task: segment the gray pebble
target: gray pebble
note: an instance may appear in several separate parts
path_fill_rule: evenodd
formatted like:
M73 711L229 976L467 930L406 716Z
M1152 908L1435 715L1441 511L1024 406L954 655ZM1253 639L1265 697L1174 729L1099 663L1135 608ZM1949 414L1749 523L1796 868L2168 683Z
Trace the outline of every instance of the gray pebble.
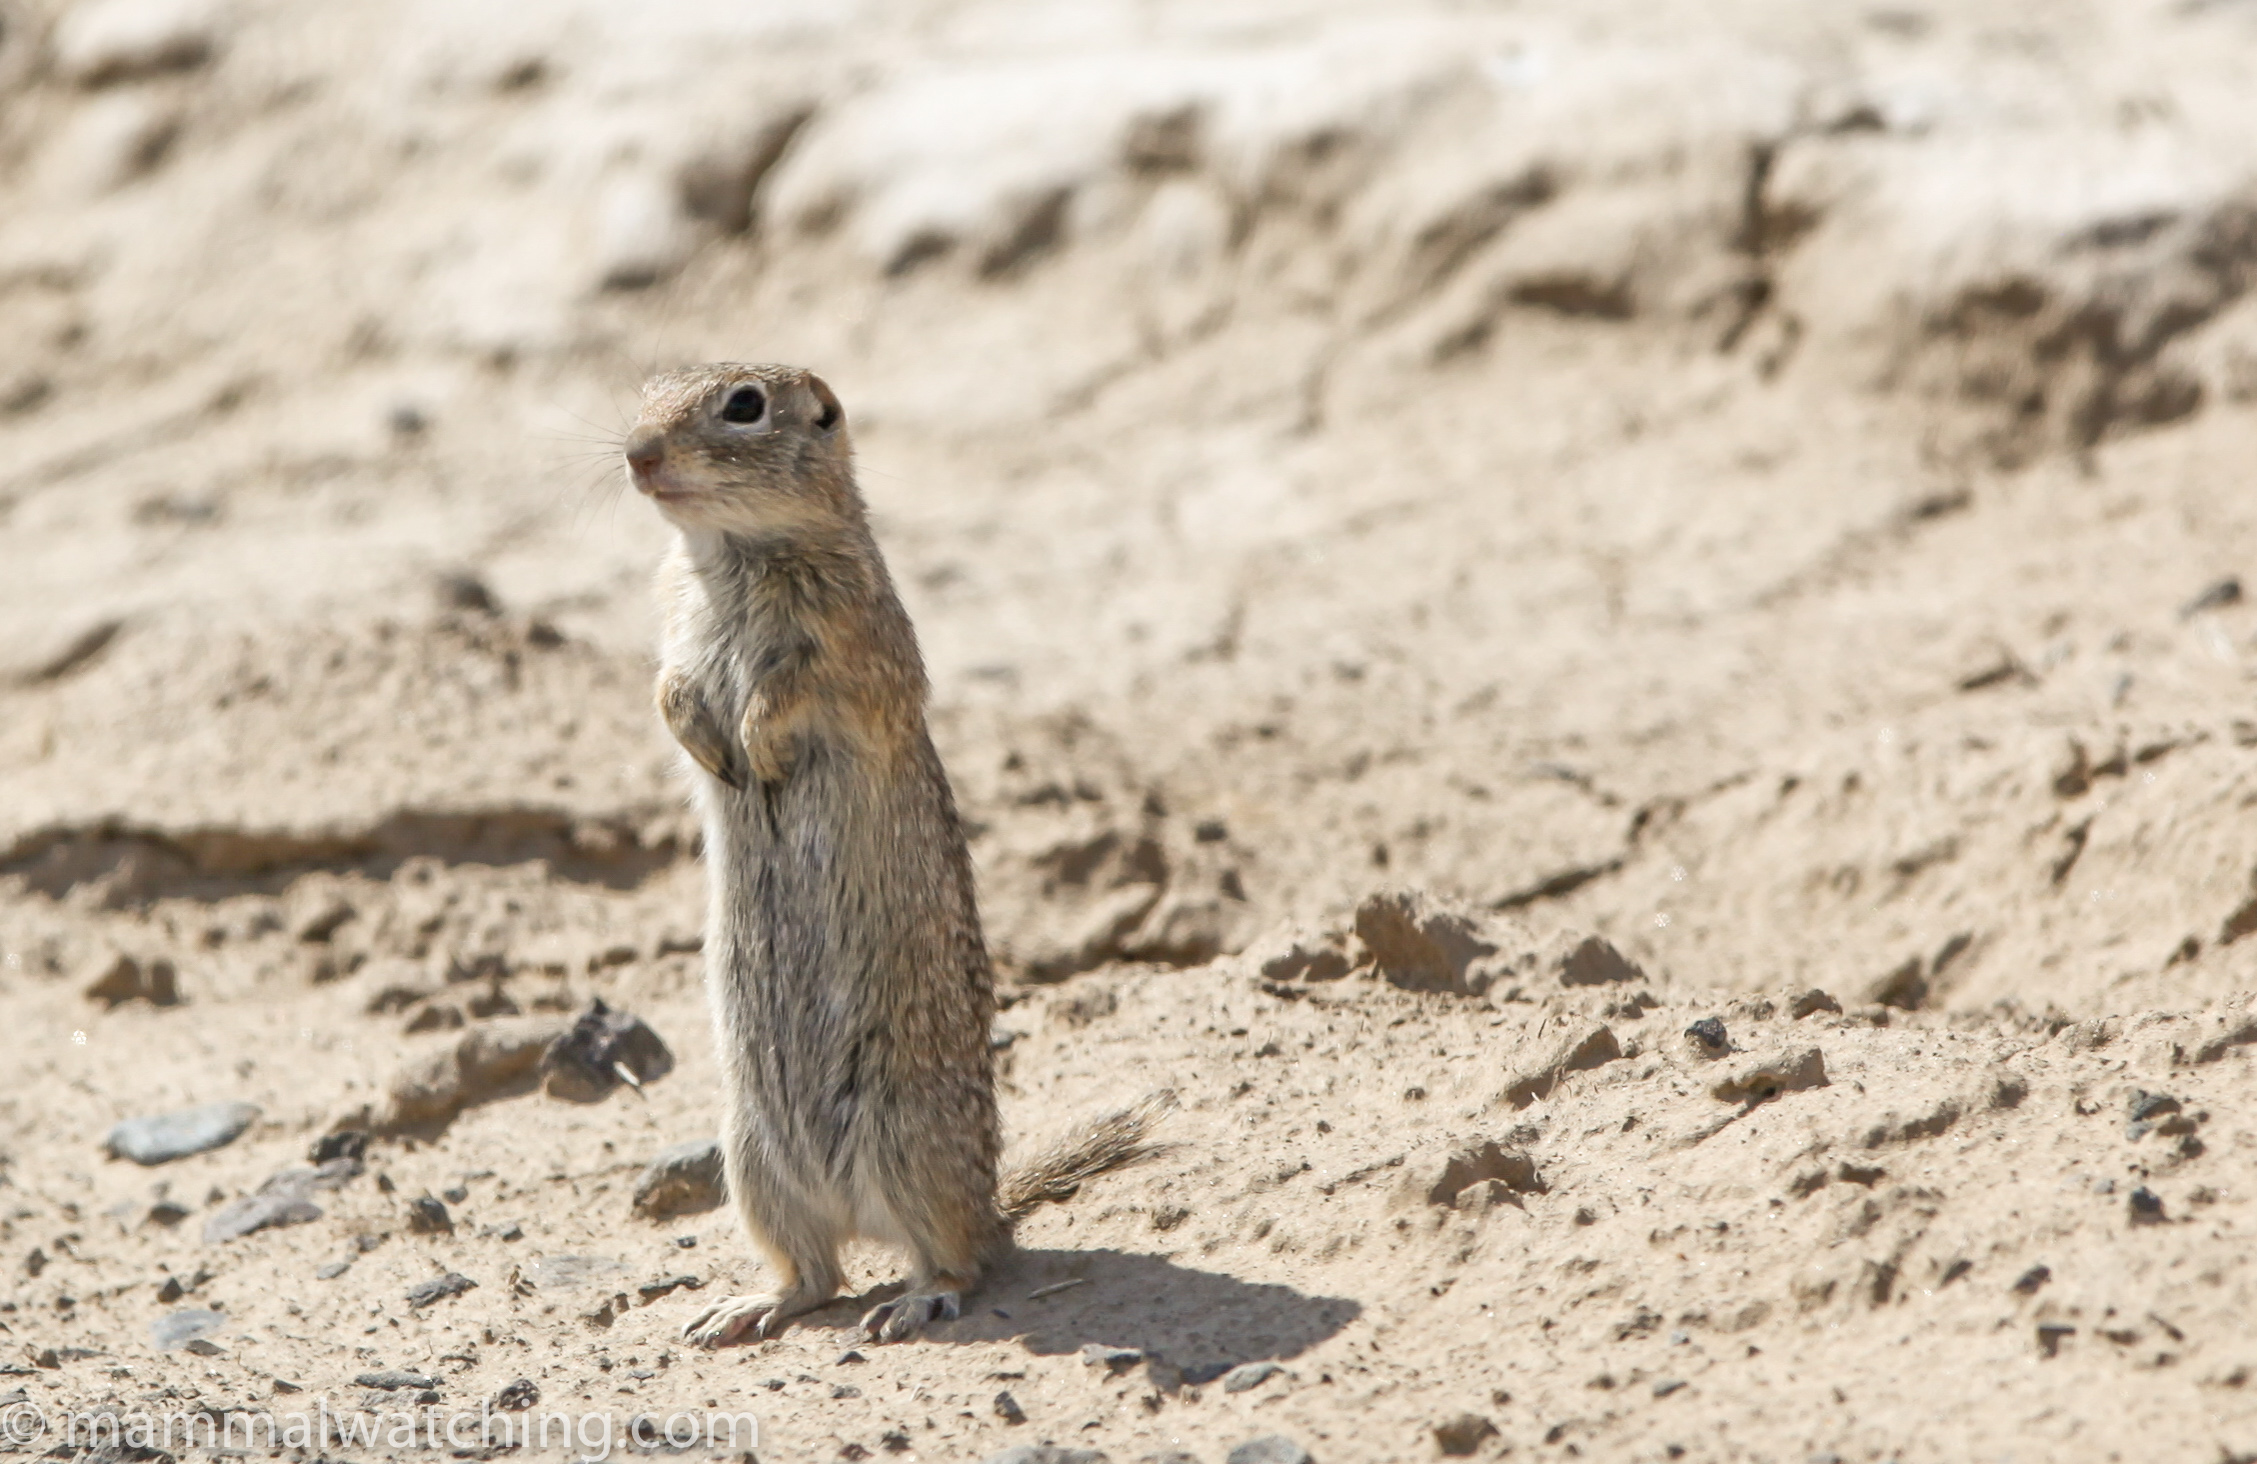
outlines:
M1103 1367L1112 1373L1122 1372L1143 1360L1144 1354L1140 1349L1118 1347L1093 1343L1081 1347L1080 1354L1086 1366Z
M1108 1464L1108 1456L1100 1451L1045 1444L1013 1446L986 1458L981 1464Z
M726 1196L722 1157L718 1141L710 1139L675 1145L663 1150L649 1162L636 1184L631 1206L636 1214L655 1219L718 1208Z
M1226 1464L1309 1464L1309 1451L1279 1432L1267 1432L1258 1439L1248 1439L1226 1454Z
M172 1312L152 1323L150 1333L152 1344L160 1350L171 1350L190 1341L206 1337L223 1329L226 1319L219 1311L197 1308Z
M258 1193L233 1202L209 1218L203 1230L203 1240L207 1243L222 1243L268 1227L306 1223L320 1219L324 1212L299 1190L283 1188Z
M406 1389L425 1390L437 1387L436 1380L424 1375L402 1370L387 1370L359 1374L355 1379L356 1386L392 1391Z
M833 1384L830 1389L830 1398L837 1399L857 1398L863 1395L857 1386L846 1384Z
M1284 1371L1281 1365L1273 1361L1257 1361L1243 1364L1229 1370L1222 1378L1222 1385L1225 1393L1239 1393L1253 1389L1271 1377Z
M344 1274L350 1267L351 1261L335 1261L320 1266L315 1273L318 1280L332 1280Z
M113 1155L148 1167L220 1147L239 1137L262 1112L256 1105L242 1102L228 1102L203 1105L162 1114L132 1118L116 1124L105 1137L104 1148Z
M1241 1444L1231 1450L1227 1457L1227 1464L1311 1464L1311 1455L1299 1444L1279 1433L1259 1437Z
M443 1276L419 1283L407 1292L407 1301L411 1307L418 1308L430 1305L439 1300L458 1295L477 1286L476 1282L458 1273L449 1273Z
M1007 1423L1015 1425L1026 1423L1026 1415L1022 1407L1009 1391L999 1391L992 1400L995 1413Z

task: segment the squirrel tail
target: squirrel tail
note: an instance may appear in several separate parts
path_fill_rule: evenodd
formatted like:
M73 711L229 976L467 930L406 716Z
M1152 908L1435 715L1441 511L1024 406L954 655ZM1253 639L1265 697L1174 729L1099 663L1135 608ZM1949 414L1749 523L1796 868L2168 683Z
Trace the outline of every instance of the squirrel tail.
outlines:
M1084 1181L1151 1156L1157 1149L1148 1136L1178 1106L1174 1090L1161 1090L1131 1106L1077 1126L1028 1161L1014 1167L1001 1178L997 1206L1005 1221L1015 1221L1046 1202L1069 1200Z

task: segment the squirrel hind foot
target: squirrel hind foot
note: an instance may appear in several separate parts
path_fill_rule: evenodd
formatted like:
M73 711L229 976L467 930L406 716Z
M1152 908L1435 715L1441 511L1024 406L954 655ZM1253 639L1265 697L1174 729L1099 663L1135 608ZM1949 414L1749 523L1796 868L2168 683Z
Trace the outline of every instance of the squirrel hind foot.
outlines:
M683 1328L682 1339L704 1349L716 1349L740 1340L763 1341L777 1334L791 1317L821 1304L824 1298L793 1295L728 1296L701 1309Z
M953 1289L917 1289L872 1308L862 1319L860 1327L865 1339L887 1343L908 1340L934 1321L954 1321L960 1316L961 1292Z

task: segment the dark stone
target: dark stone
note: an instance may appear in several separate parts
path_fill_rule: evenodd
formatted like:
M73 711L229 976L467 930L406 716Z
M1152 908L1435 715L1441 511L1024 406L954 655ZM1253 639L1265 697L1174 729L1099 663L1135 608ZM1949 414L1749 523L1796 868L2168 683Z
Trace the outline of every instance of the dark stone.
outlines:
M646 1304L664 1297L679 1289L697 1290L703 1286L701 1278L688 1274L678 1274L643 1284L637 1289ZM840 1361L861 1361L861 1354L850 1352L841 1356Z
M832 1384L830 1390L830 1397L835 1400L840 1399L858 1398L862 1396L861 1390L856 1386L848 1384Z
M224 1329L226 1319L219 1311L207 1309L185 1309L170 1313L151 1324L150 1333L152 1344L161 1351L171 1350Z
M1446 1456L1468 1456L1476 1453L1484 1442L1497 1436L1499 1431L1488 1418L1468 1412L1432 1426L1438 1450Z
M427 1376L407 1371L388 1370L363 1373L356 1376L355 1383L359 1386L390 1391L406 1389L421 1390L434 1389L438 1381Z
M620 1085L622 1067L640 1084L654 1081L671 1072L675 1059L666 1045L639 1017L612 1009L599 998L593 999L571 1029L551 1043L541 1059L544 1091L553 1097L582 1102L599 1101Z
M406 1298L411 1308L423 1308L440 1300L459 1295L476 1287L477 1283L466 1276L451 1273L419 1283L407 1291Z
M226 1145L239 1136L261 1115L258 1106L239 1101L203 1105L163 1114L133 1118L118 1123L108 1133L103 1144L108 1153L149 1167Z
M521 1412L533 1407L539 1401L540 1393L538 1387L531 1379L519 1378L501 1388L494 1398L494 1406L502 1411Z
M1709 1057L1721 1056L1730 1049L1728 1032L1719 1018L1707 1017L1696 1021L1685 1029L1685 1036L1701 1055Z
M2013 1284L2012 1291L2024 1295L2033 1295L2052 1278L2049 1266L2040 1264L2032 1267L2021 1275Z
M2165 1219L2164 1203L2161 1197L2145 1186L2135 1188L2129 1197L2128 1206L2130 1222L2136 1226L2162 1223Z
M718 1140L708 1139L670 1146L652 1159L638 1180L632 1200L633 1213L653 1220L718 1208L726 1196L723 1158Z
M444 1203L435 1197L424 1195L410 1202L408 1209L408 1227L412 1233L427 1234L451 1234L454 1228L452 1219Z
M1083 1346L1079 1352L1085 1365L1104 1368L1111 1374L1118 1374L1142 1361L1145 1354L1139 1349L1118 1347L1092 1343Z
M1026 1415L1021 1406L1009 1391L1000 1391L994 1396L993 1405L995 1413L1007 1423L1015 1425L1026 1423Z

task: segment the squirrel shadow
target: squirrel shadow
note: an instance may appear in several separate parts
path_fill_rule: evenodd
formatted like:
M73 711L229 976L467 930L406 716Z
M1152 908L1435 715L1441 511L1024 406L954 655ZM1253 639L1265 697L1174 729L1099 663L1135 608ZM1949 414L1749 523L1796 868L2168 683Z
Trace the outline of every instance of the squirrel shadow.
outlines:
M1242 1362L1290 1359L1338 1333L1361 1314L1362 1304L1350 1298L1307 1295L1288 1286L1255 1282L1184 1266L1161 1256L1101 1248L1086 1250L1021 1249L999 1264L965 1303L961 1320L927 1328L922 1343L1016 1342L1038 1356L1068 1355L1090 1344L1140 1351L1196 1385ZM836 1301L801 1320L822 1325L836 1316L850 1326L863 1310L899 1292L891 1283L850 1300ZM1063 1282L1079 1283L1036 1300L1027 1296Z

